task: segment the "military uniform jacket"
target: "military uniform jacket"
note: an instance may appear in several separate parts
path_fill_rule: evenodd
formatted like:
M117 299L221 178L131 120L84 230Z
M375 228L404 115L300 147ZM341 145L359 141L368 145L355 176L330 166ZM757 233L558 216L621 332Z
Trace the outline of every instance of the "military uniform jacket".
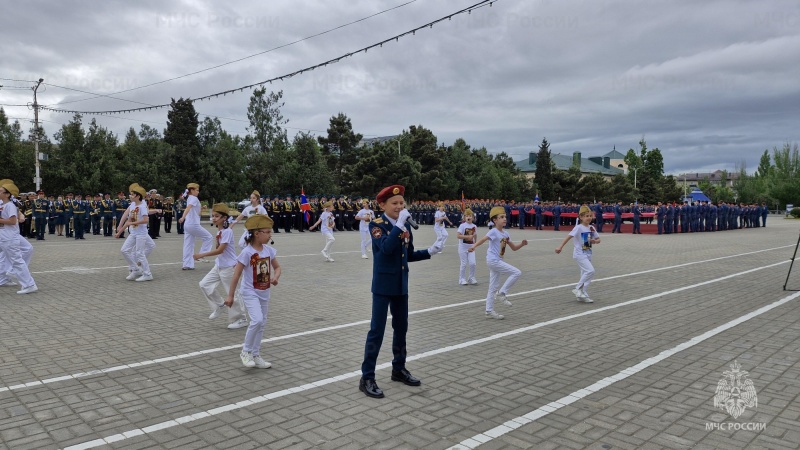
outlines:
M372 239L373 259L373 270L372 293L380 295L408 295L408 263L423 260L430 259L431 256L427 250L415 251L413 244L413 235L410 230L404 232L398 227L391 224L384 214L371 222L369 228Z

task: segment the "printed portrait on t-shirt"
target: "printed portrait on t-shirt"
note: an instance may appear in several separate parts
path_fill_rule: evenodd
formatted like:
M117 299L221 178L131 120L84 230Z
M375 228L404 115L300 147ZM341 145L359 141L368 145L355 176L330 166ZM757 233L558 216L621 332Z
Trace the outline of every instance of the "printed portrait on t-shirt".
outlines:
M464 239L463 240L464 243L472 243L473 241L473 237L472 237L475 233L475 229L473 228L466 228L463 234L468 237Z
M253 268L254 273L253 276L253 284L255 289L260 290L265 290L270 288L270 257L258 259L257 264Z
M592 232L582 232L581 234L582 250L585 251L590 251L592 246L591 240Z
M501 257L504 256L505 250L508 242L508 238L502 238L501 241L500 255Z
M335 225L335 218L331 215L327 218L327 227L332 229Z

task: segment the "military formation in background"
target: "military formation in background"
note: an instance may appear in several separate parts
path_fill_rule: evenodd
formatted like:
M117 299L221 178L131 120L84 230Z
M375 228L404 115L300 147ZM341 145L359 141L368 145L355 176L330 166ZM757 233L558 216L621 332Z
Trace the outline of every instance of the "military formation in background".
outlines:
M598 202L589 206L595 213L595 224L598 232L603 232L604 225L612 227L612 232L619 232L618 225L627 220L634 224L633 234L639 234L639 224L656 222L659 234L717 231L765 226L769 211L766 205L700 201L695 203L621 204L605 204ZM118 192L115 199L109 192L96 195L68 192L63 196L46 196L44 191L19 194L20 211L29 219L20 224L20 234L31 239L44 240L46 235L59 236L81 240L87 234L110 237L130 203L124 192ZM445 227L456 228L462 221L462 210L469 207L475 214L475 224L479 227L488 226L491 207L503 206L509 219L506 227L542 229L546 227L559 231L561 226L573 226L581 204L545 201L519 202L488 199L465 199L438 202L430 201L415 201L408 206L413 218L418 224L433 225L436 211L442 204L450 224ZM378 214L382 214L375 200L341 195L308 197L308 206L304 208L300 196L274 196L266 195L261 201L268 214L274 220L273 233L305 232L322 214L322 204L332 201L336 227L334 231L359 231L358 222L355 218L363 200L367 200L369 207ZM186 207L186 200L181 198L164 197L154 189L147 193L145 200L151 213L148 231L152 239L158 239L162 233L172 233L174 220L177 234L183 234L183 224L177 222ZM602 213L604 220L596 220Z

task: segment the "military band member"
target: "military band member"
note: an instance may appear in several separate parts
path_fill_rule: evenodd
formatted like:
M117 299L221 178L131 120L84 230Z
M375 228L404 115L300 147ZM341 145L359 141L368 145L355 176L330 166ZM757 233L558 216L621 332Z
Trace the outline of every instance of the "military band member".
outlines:
M105 193L100 205L100 214L102 217L102 224L103 236L109 237L113 235L115 206L115 202L111 198L110 193Z
M67 192L66 197L64 201L64 219L65 231L64 236L68 238L73 237L73 232L74 220L72 210L72 204L74 200L72 192Z
M186 200L180 195L175 198L173 209L174 209L174 218L178 219L183 216L183 212L186 208ZM184 234L184 225L178 220L176 223L176 228L177 234L182 235Z
M279 199L276 194L271 202L269 202L268 208L265 204L265 208L269 212L269 216L273 219L273 234L279 234L280 221L282 220L282 208Z
M163 209L163 213L164 229L165 233L171 233L172 224L174 213L174 203L173 198L168 196L164 200Z
M112 229L113 228L115 229L120 225L122 216L129 206L130 202L125 196L124 192L117 192L117 198L114 202L114 221ZM119 237L124 239L125 235L125 232L126 231L122 230Z
M89 201L89 206L91 225L92 235L100 235L101 227L101 220L102 216L101 212L102 194L95 194L94 199Z
M294 217L293 204L289 195L287 195L285 200L282 205L283 209L283 219L284 231L287 233L291 233L291 228L294 222Z
M49 213L50 205L49 201L45 197L44 191L40 190L37 193L37 198L32 202L33 214L33 218L35 222L36 240L45 240L44 236L47 223L47 218Z
M55 201L54 196L50 195L48 198L49 205L48 216L48 234L55 235L56 229L57 215L55 209Z
M20 233L23 237L28 238L34 237L32 230L35 230L32 217L33 211L33 200L28 193L20 193L20 202L21 206L20 211L26 220L20 225Z
M88 205L82 198L82 194L76 192L75 198L72 202L71 208L73 220L74 234L74 240L84 239L85 227L85 221Z

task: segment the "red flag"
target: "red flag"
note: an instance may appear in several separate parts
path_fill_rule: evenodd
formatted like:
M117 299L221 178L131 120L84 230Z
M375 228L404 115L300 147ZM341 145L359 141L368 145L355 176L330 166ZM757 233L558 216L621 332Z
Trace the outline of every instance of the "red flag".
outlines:
M306 196L305 197L304 189L305 188L301 187L301 201L300 210L303 211L305 222L307 223L309 222L310 212L309 214L310 209L311 209Z
M461 211L464 212L466 208L465 203L464 193L462 189L461 198Z

